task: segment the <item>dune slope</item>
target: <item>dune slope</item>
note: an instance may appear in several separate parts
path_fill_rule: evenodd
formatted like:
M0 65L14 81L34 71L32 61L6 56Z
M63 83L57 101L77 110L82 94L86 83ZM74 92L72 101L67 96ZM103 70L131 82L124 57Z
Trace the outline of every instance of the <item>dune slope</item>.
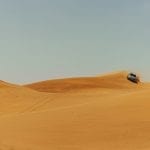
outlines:
M99 88L118 89L138 87L134 84L126 79L128 73L126 72L118 72L120 73L115 73L107 75L102 76L90 77L73 78L61 79L52 80L44 81L27 85L25 85L25 86L38 91L43 92L64 92L72 91L73 90Z
M33 106L39 104L37 103L41 103L41 98L43 102L47 100L46 99L52 100L54 96L50 94L46 93L44 94L40 93L28 88L17 85L12 84L2 81L0 81L0 116L2 115L6 115L14 113L20 113L26 111L27 111Z
M38 83L38 89L32 86L22 87L12 87L0 89L1 93L5 92L5 96L1 94L0 93L1 99L7 96L6 102L11 106L12 101L17 103L17 107L11 107L11 111L16 109L16 114L2 115L0 117L0 149L5 150L30 150L34 149L39 150L85 150L97 150L101 149L106 150L146 150L150 149L150 132L149 128L150 124L150 101L149 103L150 95L150 85L148 84L141 83L137 85L127 81L125 73L118 73L99 77L85 78L68 79L49 81ZM4 105L2 110L4 114L8 114L3 108L7 109L8 105ZM44 82L44 88L42 87L42 92L38 92L41 84L43 87ZM63 84L67 82L69 84L69 88ZM15 91L15 94L9 93L11 90ZM16 95L20 97L16 99ZM26 87L32 88L30 90Z

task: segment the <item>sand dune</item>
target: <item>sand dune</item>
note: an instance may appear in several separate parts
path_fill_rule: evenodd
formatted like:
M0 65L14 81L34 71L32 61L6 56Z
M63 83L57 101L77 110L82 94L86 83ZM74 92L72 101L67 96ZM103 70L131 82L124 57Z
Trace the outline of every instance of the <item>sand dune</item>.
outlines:
M6 115L14 113L20 113L25 111L32 107L32 106L41 102L41 98L42 99L43 103L45 99L49 99L49 100L53 99L54 95L54 94L45 93L45 94L40 93L28 88L21 86L12 84L2 81L0 83L0 115Z
M127 72L119 72L119 73L93 77L61 79L45 81L24 86L12 85L8 83L0 82L0 113L1 111L0 120L0 149L3 150L48 150L106 150L146 150L150 149L150 132L149 128L150 124L150 116L149 118L150 110L150 84L146 83L134 84L126 79Z
M40 82L27 85L25 86L41 92L66 92L74 90L88 89L97 88L120 89L129 88L133 88L138 87L134 84L133 84L126 79L127 75L127 72L120 72L118 73L112 73L108 75L91 77L90 77L72 78L51 80L45 81Z

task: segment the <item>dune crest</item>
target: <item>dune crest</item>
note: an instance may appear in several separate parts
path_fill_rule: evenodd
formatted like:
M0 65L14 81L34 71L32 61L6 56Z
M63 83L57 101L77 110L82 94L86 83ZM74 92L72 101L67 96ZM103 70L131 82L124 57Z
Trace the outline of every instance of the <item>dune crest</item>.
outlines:
M57 93L62 92L66 92L74 90L88 89L95 88L110 88L117 89L122 88L120 89L127 88L135 88L140 87L135 84L132 83L127 80L127 76L128 72L124 71L121 72L113 73L101 76L89 77L72 78L60 79L51 80L43 81L37 83L33 83L25 86L38 91L43 92Z
M11 83L10 83L0 80L0 88L6 88L17 87L19 86Z

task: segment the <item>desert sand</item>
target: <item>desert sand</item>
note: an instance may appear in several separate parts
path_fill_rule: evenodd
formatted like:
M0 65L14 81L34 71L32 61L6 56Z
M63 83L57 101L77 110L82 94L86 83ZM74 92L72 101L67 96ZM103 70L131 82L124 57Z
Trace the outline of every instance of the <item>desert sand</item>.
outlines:
M1 81L0 84L0 150L150 150L150 83L142 83L136 84L126 80L127 72L118 72L101 76L50 80L21 86L8 83Z

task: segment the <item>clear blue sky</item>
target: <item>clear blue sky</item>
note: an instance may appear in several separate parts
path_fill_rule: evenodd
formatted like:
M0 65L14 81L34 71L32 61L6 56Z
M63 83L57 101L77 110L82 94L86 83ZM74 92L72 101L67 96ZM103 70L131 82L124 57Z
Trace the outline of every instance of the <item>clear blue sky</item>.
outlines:
M150 80L150 0L1 0L0 3L0 79L10 82L17 83L27 83L42 80L57 78L61 77L93 75L108 72L122 70L131 70L140 72L145 78Z

